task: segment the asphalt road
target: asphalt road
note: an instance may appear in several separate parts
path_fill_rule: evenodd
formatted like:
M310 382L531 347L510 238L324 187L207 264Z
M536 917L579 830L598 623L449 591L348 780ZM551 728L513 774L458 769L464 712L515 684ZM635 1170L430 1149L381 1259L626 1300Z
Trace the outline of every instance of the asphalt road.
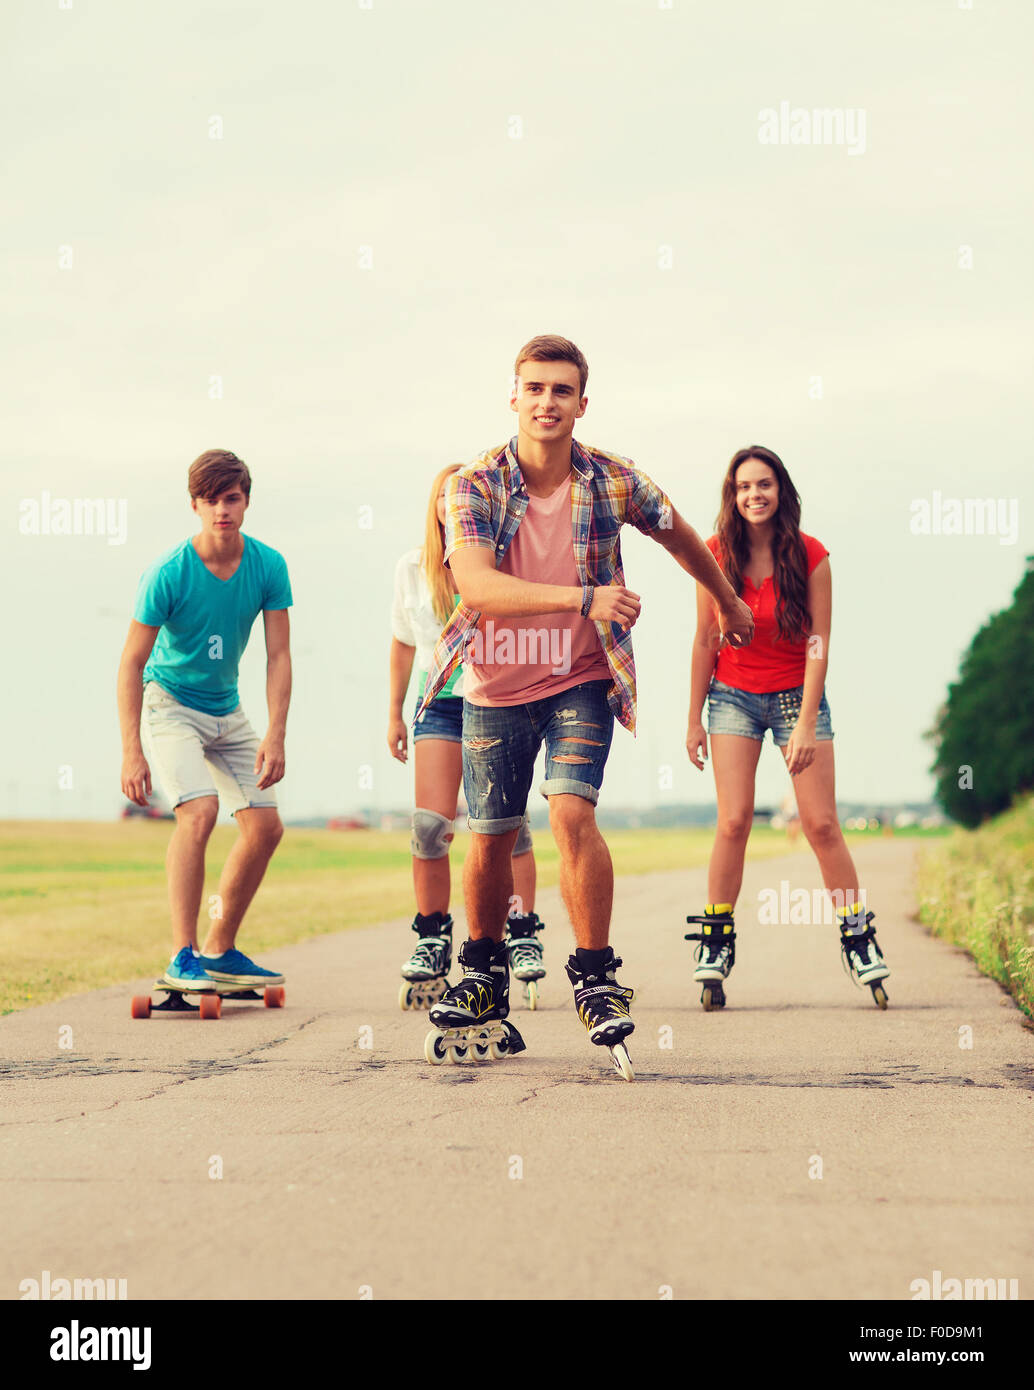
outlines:
M703 908L703 871L652 875L619 882L613 939L626 964L619 978L635 987L634 1084L623 1082L578 1024L563 968L571 938L556 892L540 896L548 971L540 1010L529 1014L513 989L513 1015L529 1050L494 1064L431 1068L421 1056L427 1016L398 1010L399 965L413 941L406 921L353 930L282 950L270 961L287 975L287 1008L227 1004L218 1023L180 1015L132 1021L128 1001L150 981L114 987L0 1019L0 1298L19 1298L23 1279L125 1278L129 1298L482 1298L911 1299L916 1279L1018 1279L1021 1299L1034 1289L1031 1185L1034 1041L1011 1002L959 951L931 938L913 920L913 841L864 843L856 856L892 975L886 1013L843 975L834 925L758 925L756 905L762 890L816 886L814 862L806 851L749 867L738 918L738 956L724 1013L702 1013L683 918Z

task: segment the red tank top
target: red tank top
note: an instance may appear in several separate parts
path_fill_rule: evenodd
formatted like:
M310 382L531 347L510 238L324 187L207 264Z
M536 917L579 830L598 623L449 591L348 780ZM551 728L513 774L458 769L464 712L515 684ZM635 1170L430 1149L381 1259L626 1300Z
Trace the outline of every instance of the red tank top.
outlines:
M794 688L803 684L807 649L807 637L791 643L780 637L776 616L778 594L773 576L763 580L759 589L744 577L742 597L754 614L755 634L752 642L742 650L728 645L719 653L714 674L719 681L732 687L755 693L767 693ZM828 552L821 542L801 532L807 555L806 569L809 576ZM718 562L722 563L717 536L711 536L706 543Z

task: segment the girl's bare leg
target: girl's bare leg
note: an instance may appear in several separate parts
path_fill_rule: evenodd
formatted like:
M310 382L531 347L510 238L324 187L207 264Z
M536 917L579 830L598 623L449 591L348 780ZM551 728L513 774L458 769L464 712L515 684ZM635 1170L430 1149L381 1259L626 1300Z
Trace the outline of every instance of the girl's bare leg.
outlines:
M430 738L414 741L415 806L436 812L452 822L456 814L459 789L462 779L462 754L460 742ZM448 913L451 891L450 856L446 855L436 859L413 858L413 876L418 914Z
M741 888L746 847L752 825L755 791L755 776L761 749L761 741L737 735L716 734L709 737L718 806L718 824L708 872L708 903L735 903Z
M818 860L824 885L833 898L834 906L850 909L859 898L857 872L843 835L836 811L833 741L828 740L818 743L813 761L806 770L792 777L803 831Z

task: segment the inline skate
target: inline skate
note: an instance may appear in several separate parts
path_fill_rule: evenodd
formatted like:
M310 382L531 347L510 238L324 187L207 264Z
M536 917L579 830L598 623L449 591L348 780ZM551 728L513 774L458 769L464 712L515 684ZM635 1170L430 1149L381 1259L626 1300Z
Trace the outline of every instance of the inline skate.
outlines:
M451 963L453 919L446 913L436 912L428 915L417 914L412 926L419 939L410 958L402 966L403 983L399 992L399 1006L403 1011L428 1009L443 995L448 986L447 976Z
M565 968L574 989L575 1004L578 1014L594 1044L608 1047L614 1067L626 1081L634 1081L634 1072L625 1040L635 1029L627 1008L634 996L633 988L619 986L616 980L616 970L623 964L609 946L601 951L578 950L569 959Z
M460 949L458 959L464 978L447 989L441 999L430 1010L429 1019L434 1026L425 1038L424 1057L431 1064L494 1060L523 1051L526 1046L518 1030L508 1022L508 954L505 944L485 939L476 942L468 940Z
M505 943L508 952L510 969L523 986L523 994L530 1010L537 1009L539 988L538 983L547 974L543 964L543 947L536 935L545 925L535 913L511 913L507 919Z

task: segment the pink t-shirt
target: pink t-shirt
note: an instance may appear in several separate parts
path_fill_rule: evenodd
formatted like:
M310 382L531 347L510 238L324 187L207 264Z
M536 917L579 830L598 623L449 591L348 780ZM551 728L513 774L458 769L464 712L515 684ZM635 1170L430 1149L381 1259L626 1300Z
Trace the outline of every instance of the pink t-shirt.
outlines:
M464 696L472 703L485 706L518 705L542 699L587 681L612 678L594 623L576 613L554 613L507 618L480 618L465 657ZM574 559L571 510L571 483L570 476L548 497L529 496L528 508L499 568L500 572L536 583L581 587Z

